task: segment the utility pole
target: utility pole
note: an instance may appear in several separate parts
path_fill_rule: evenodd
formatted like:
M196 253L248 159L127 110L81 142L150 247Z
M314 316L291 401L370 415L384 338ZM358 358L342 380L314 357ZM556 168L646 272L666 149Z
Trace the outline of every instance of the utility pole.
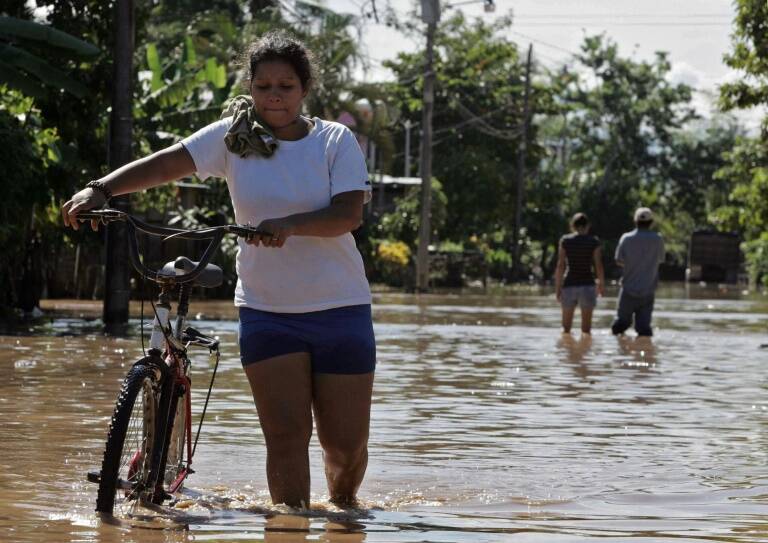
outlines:
M410 132L412 125L410 119L406 119L404 123L405 133L405 139L404 162L404 177L410 177L411 161L410 153L411 141L411 132Z
M512 279L519 278L522 271L520 259L520 233L522 226L522 216L524 195L525 175L525 160L526 154L530 115L529 109L530 93L530 77L532 58L532 44L530 44L528 49L525 73L524 102L521 137L517 155L516 184L515 219L513 234L513 268Z
M114 56L114 83L110 124L109 167L113 171L132 160L132 82L133 74L132 65L134 46L134 7L133 0L116 0L116 30ZM128 260L128 232L125 224L119 220L107 225L106 242L105 290L103 310L103 318L107 333L119 333L128 321L130 293L130 264ZM127 212L131 209L128 195L114 197L111 202L111 207Z
M421 0L422 10L421 18L427 25L427 39L424 75L421 150L421 198L420 223L416 267L417 278L416 285L417 290L421 292L427 291L429 286L429 255L428 248L430 240L431 226L431 188L432 166L432 120L434 101L434 92L435 74L433 69L434 51L434 38L440 15L440 7L439 0Z

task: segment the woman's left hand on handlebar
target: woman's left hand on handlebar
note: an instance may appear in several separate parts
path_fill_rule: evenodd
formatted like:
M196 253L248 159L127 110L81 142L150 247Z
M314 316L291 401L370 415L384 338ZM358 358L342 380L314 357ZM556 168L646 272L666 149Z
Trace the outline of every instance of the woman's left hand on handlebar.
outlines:
M262 245L265 247L275 247L279 248L283 246L285 242L294 232L294 228L289 218L280 218L276 219L268 219L260 223L256 228L261 231L267 232L271 235L258 236L246 242L256 246Z

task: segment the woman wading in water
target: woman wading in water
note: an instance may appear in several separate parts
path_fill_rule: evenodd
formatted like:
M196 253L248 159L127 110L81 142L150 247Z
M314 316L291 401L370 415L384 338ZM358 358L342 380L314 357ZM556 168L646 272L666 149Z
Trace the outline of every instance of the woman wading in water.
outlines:
M103 206L110 196L143 190L194 174L203 179L213 176L226 178L237 223L249 223L271 234L248 243L241 241L237 261L238 280L234 304L239 308L241 361L252 391L267 449L267 480L273 502L308 508L310 492L308 448L314 421L324 456L326 478L331 501L340 505L353 505L367 466L370 408L376 356L371 316L371 296L362 261L351 232L361 224L364 203L370 196L366 163L353 133L341 124L301 115L302 106L313 81L310 54L301 42L282 32L269 32L249 48L247 55L249 95L233 99L221 120L207 126L173 146L126 165L100 179L90 183L63 206L64 223L77 228L77 212Z
M604 296L604 275L600 242L596 236L589 234L590 223L588 217L583 213L576 213L571 220L572 233L563 236L560 241L555 278L556 297L562 308L562 325L564 333L570 333L576 306L581 308L581 331L585 334L591 334L592 317L598 296Z

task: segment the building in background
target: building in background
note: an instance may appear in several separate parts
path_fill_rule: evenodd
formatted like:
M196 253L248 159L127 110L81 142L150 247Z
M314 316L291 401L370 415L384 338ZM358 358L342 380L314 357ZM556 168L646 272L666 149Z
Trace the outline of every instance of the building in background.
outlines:
M716 283L737 283L742 270L743 258L740 248L741 239L737 234L704 230L694 232L691 237L689 248L688 267L686 271L686 277L688 281L700 281Z

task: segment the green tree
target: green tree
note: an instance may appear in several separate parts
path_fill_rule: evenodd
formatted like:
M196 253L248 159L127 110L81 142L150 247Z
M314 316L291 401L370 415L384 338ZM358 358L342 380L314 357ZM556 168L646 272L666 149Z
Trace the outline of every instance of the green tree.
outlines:
M713 212L714 218L724 229L739 232L744 240L743 248L751 278L755 282L761 280L768 287L768 206L765 195L768 194L768 156L764 143L761 139L744 137L738 140L732 151L725 154L727 162L716 174L716 178L727 185L733 187L726 203Z
M725 110L750 108L756 106L768 104L768 28L765 23L768 18L768 3L762 0L735 0L736 14L732 36L732 51L723 57L726 64L744 75L736 81L721 85L721 105ZM768 128L764 123L764 131Z
M464 242L474 235L481 236L501 232L501 244L508 242L513 224L515 191L514 176L517 149L521 142L521 129L524 68L517 46L503 35L512 22L504 17L490 24L480 20L468 21L460 12L439 25L435 41L435 70L437 79L435 98L433 157L433 175L440 180L446 194L449 220L440 234L442 239ZM389 96L401 111L403 119L409 119L417 128L421 119L423 54L418 53L400 53L396 59L384 64L395 73L396 82L386 86ZM534 166L539 152L534 127L529 135L528 167ZM540 86L534 84L532 102L534 111L540 111L547 91ZM402 159L393 166L399 171L402 167ZM417 149L418 141L415 137L413 148ZM402 147L402 132L398 143Z
M734 119L722 116L712 119L699 121L683 130L675 133L673 137L669 162L662 184L657 211L666 218L658 225L664 236L667 253L678 265L683 265L687 260L688 245L692 233L697 230L718 228L718 223L712 220L714 211L727 203L732 186L731 177L716 177L718 170L727 164L727 153L732 150L743 130Z
M34 107L32 99L0 85L0 175L6 181L4 197L0 203L0 244L5 254L0 268L0 281L5 287L0 295L0 321L9 319L14 308L20 308L27 312L32 311L37 304L44 285L46 269L51 268L44 249L54 240L60 239L60 234L50 229L51 217L56 208L52 200L52 194L46 182L46 173L51 166L60 161L57 144L58 139L55 129L44 128L39 110Z
M768 190L768 156L765 151L768 140L768 116L763 121L762 135L756 138L740 138L733 150L726 155L728 163L715 174L718 179L732 187L727 203L719 208L714 215L726 227L741 233L745 241L743 245L752 279L756 281L762 278L764 284L768 285L768 199L764 198ZM726 64L745 75L737 81L721 86L721 104L724 109L745 109L768 105L768 28L765 23L768 18L768 4L761 0L736 0L737 13L732 36L732 50L725 58Z
M691 88L683 84L671 84L667 78L671 66L665 53L658 52L653 62L637 61L619 56L617 45L599 35L585 39L572 82L563 86L563 94L559 98L566 108L567 128L570 137L568 153L573 181L578 185L575 206L590 215L595 231L603 238L615 240L632 225L632 211L639 204L654 206L661 202L672 158L675 133L696 116L690 106Z
M89 94L87 87L60 67L62 62L71 72L79 57L93 57L99 53L99 49L93 45L54 28L27 20L12 17L0 16L0 82L24 92L28 96L45 97L50 90L63 90L81 98ZM53 58L58 61L54 64L37 53L44 50L48 58Z
M56 118L61 112L55 104L70 102L98 102L97 90L88 85L90 67L102 54L97 46L75 36L66 25L58 27L29 21L30 11L18 7L7 12L17 17L0 17L0 140L4 155L0 168L9 188L0 209L3 225L0 242L7 252L6 264L0 272L3 281L8 287L0 300L3 313L7 316L11 307L20 307L28 313L38 304L48 273L56 267L50 264L58 261L57 252L64 245L65 233L58 226L58 200L69 191L72 171L82 174L77 160L73 160L75 146L61 136ZM68 127L77 122L71 116Z

